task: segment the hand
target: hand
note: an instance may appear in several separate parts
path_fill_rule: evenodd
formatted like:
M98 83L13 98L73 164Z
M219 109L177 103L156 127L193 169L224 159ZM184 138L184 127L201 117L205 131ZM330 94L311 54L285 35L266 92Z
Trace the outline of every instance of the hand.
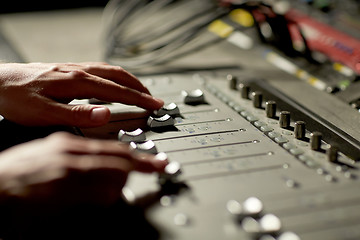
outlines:
M65 206L88 203L95 204L111 204L120 198L120 193L129 173L134 170L146 173L157 172L162 172L167 164L166 156L139 154L130 149L128 144L124 144L114 141L88 139L66 133L55 133L46 138L19 145L4 151L0 155L0 203L12 202L39 205L43 208L47 206Z
M162 107L164 101L152 97L146 87L142 85L138 79L120 67L110 65L103 63L57 63L53 64L43 63L37 63L21 64L11 63L9 64L0 64L0 104L1 114L10 121L25 125L66 125L82 127L93 127L105 124L109 121L110 115L109 109L103 106L85 105L67 105L72 100L78 98L95 98L110 102L120 102L125 104L134 105L151 110L155 110Z

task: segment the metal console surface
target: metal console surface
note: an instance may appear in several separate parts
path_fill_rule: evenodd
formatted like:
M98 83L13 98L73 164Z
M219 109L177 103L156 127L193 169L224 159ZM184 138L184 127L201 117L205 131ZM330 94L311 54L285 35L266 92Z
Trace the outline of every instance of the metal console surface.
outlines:
M344 143L337 148L327 142L328 131L325 125L322 139L318 150L311 150L311 131L305 130L305 136L294 136L294 130L299 131L295 124L303 114L292 115L292 110L279 102L281 97L269 94L262 95L263 99L255 94L251 84L244 91L244 85L235 78L226 79L226 75L206 74L168 74L148 77L141 79L154 95L163 98L166 104L175 103L180 111L173 126L150 128L147 124L149 113L137 108L113 103L107 104L113 113L112 122L103 127L91 129L80 129L86 137L117 139L119 130L132 131L140 128L145 132L146 140L152 140L158 152L165 152L171 162L179 162L182 170L174 177L162 179L157 175L131 174L128 183L124 189L124 196L130 203L143 208L147 219L160 232L160 239L256 239L303 240L328 239L360 239L360 202L359 163L353 158L349 158L344 154L347 140L340 140ZM199 88L203 93L204 99L190 103L184 103L184 90L188 93ZM266 116L266 102L273 98L278 101L275 116ZM290 111L290 125L281 127L279 123L283 111ZM311 119L315 116L307 116L306 129L313 129ZM355 146L353 156L357 156L359 146ZM240 91L249 92L241 97ZM257 88L257 94L261 94Z

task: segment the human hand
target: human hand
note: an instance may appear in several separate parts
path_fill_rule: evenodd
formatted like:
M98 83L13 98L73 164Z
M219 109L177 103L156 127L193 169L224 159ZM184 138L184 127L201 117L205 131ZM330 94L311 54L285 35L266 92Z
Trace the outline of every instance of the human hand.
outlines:
M110 113L109 109L103 106L85 105L67 105L72 100L78 98L96 98L104 101L113 102L120 102L126 104L138 106L145 109L156 110L162 107L164 101L152 97L147 89L137 78L120 67L101 63L33 63L25 64L9 63L7 64L0 64L0 113L8 120L24 125L67 125L81 127L91 127L100 126L107 123L110 117Z
M130 149L129 145L114 141L87 139L67 133L55 133L46 138L19 145L4 151L0 155L0 203L9 201L29 205L40 206L44 208L49 207L68 206L87 203L94 204L111 204L120 198L120 192L126 181L128 174L132 171L138 171L146 173L157 172L162 172L167 164L166 155L161 154L157 155L139 154Z

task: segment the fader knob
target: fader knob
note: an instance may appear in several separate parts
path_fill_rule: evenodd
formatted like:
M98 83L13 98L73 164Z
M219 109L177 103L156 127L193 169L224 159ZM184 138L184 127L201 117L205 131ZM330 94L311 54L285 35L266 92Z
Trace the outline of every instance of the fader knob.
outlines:
M254 91L256 92L252 92L252 96L253 106L256 108L261 108L262 106L263 95L262 92L258 91Z
M118 140L122 142L138 142L145 141L146 139L145 133L139 128L133 131L127 132L129 131L120 130L118 134Z
M158 110L154 111L154 115L158 116L162 116L166 114L170 115L171 116L178 116L180 115L180 111L178 107L175 103L171 103L169 104L164 106Z
M199 89L195 89L197 90L187 91L182 91L182 95L184 96L184 103L186 104L193 105L205 103L205 99L203 91Z
M314 132L310 134L310 145L312 150L320 150L321 147L322 135L320 132Z
M176 161L171 161L173 162L168 163L164 170L164 172L159 174L159 183L163 185L168 184L166 183L176 182L177 177L181 174L181 165L180 163Z
M305 136L305 122L303 121L296 121L294 125L294 135L296 139L303 139Z
M249 94L250 90L249 86L248 86L243 83L239 84L240 95L242 97L240 98L247 99L249 98Z
M265 106L266 116L269 118L275 118L276 116L276 108L277 106L275 101L269 100L271 101L267 101Z
M289 128L290 124L290 112L286 111L281 111L280 114L279 124L281 128Z
M130 147L135 150L141 152L152 154L157 154L158 152L154 142L150 140L147 141L138 143L132 142L130 143Z
M174 125L175 121L174 120L170 115L166 114L164 116L160 117L155 117L151 116L148 118L147 125L151 128L169 127Z

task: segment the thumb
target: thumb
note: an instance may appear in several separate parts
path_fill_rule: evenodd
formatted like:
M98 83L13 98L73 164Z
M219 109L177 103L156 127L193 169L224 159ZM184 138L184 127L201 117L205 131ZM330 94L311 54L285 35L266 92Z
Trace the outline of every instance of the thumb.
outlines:
M110 110L106 107L102 106L84 105L71 105L61 104L61 106L57 108L56 113L57 117L56 117L60 124L69 125L79 127L93 127L100 126L106 124L109 120L111 115Z

